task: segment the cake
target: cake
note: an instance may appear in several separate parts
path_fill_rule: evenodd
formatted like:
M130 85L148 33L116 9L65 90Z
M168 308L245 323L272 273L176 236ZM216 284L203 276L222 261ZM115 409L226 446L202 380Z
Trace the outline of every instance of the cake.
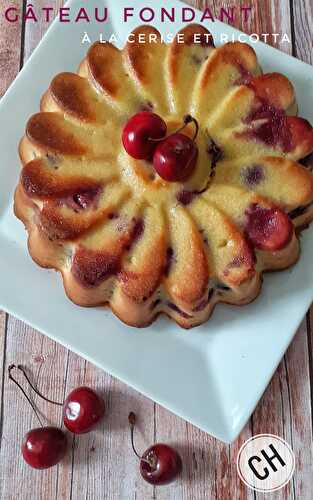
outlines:
M300 162L313 152L313 130L308 121L297 116L297 104L293 86L285 76L277 73L262 74L254 49L245 43L231 42L216 48L206 28L192 23L182 29L170 45L164 44L158 31L150 26L141 26L134 30L131 40L120 50L109 43L97 43L91 46L77 73L61 73L54 78L41 101L40 111L29 119L18 151L23 167L15 195L15 214L27 228L29 253L40 266L61 271L67 297L80 306L109 306L124 323L139 327L150 325L161 312L186 329L207 321L217 302L241 305L251 302L260 293L263 271L284 269L295 263L299 255L299 233L312 219L313 179L310 169ZM126 151L122 138L126 125L138 113L160 117L165 124L167 137L179 131L196 151L193 167L186 177L167 180L158 174L151 157L137 160Z

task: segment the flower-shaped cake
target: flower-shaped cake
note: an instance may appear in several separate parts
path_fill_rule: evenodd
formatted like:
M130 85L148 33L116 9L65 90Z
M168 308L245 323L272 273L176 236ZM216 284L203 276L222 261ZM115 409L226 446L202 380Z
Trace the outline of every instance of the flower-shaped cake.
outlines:
M121 51L108 43L97 43L91 47L77 74L63 73L56 76L41 101L41 112L31 117L20 145L20 155L23 167L15 198L15 213L25 224L29 234L29 252L39 265L61 271L66 292L75 303L85 306L109 305L120 319L131 325L144 326L152 322L159 313L165 313L183 327L192 327L207 320L217 302L247 304L259 294L262 271L286 268L297 260L299 251L297 232L312 219L313 178L309 169L297 162L313 151L313 130L306 120L296 117L297 107L293 87L286 77L277 73L262 75L254 50L246 44L235 42L216 48L206 29L198 24L185 27L170 45L162 44L159 32L149 26L137 27L132 39ZM157 174L151 162L132 158L122 145L122 131L129 118L143 110L152 111L164 119L169 132L178 130L186 113L195 118L200 126L196 141L199 153L195 169L188 179L178 182L168 182ZM190 122L183 133L192 137L195 128Z

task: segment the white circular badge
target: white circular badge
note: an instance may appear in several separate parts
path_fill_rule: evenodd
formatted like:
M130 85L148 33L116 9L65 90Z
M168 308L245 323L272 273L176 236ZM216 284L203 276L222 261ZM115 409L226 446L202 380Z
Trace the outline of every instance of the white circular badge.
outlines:
M269 434L259 434L246 441L240 448L237 458L237 467L238 473L242 481L250 488L256 491L263 492L272 492L282 488L290 481L293 475L295 467L295 456L289 444L281 438L277 436Z

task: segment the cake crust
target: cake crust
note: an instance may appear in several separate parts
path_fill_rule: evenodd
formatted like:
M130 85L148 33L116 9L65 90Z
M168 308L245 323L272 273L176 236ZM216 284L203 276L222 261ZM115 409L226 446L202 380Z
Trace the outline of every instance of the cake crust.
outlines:
M109 44L94 44L76 73L62 73L56 76L41 100L40 112L30 118L19 147L22 169L14 200L15 215L23 222L28 233L28 250L35 262L42 267L53 268L61 273L66 294L76 304L87 307L108 306L126 324L138 327L148 326L162 313L185 329L205 323L218 302L241 305L251 302L260 292L263 272L284 269L295 263L299 256L299 232L313 220L313 178L310 169L298 163L313 151L313 129L307 121L296 116L297 104L293 86L286 77L277 73L262 74L254 51L250 46L237 42L215 48L212 38L203 37L209 32L201 25L189 25L183 29L185 43L179 45L176 37L170 46L162 44L160 35L153 27L143 26L133 31L134 41L120 50ZM195 173L185 182L168 183L157 176L148 162L130 158L121 145L121 131L127 119L141 109L149 109L163 117L170 131L177 129L184 115L189 112L199 121L200 129L197 141L199 156ZM156 42L148 44L139 43L140 34L154 34ZM250 224L251 217L258 217L257 223ZM187 127L186 135L193 131Z

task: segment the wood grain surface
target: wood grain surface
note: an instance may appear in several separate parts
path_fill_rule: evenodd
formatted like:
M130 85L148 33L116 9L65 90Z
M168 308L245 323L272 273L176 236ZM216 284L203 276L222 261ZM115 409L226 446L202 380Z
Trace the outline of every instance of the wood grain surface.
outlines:
M241 444L252 435L263 432L270 432L286 438L295 452L297 467L292 482L284 489L271 495L271 499L311 500L313 487L312 468L312 411L313 369L312 360L313 330L313 309L311 309L299 330L251 419L236 442L230 446L222 444L69 351L5 313L0 313L0 498L4 500L48 500L52 499L165 500L237 500L265 499L264 495L251 492L241 482L236 471L236 457ZM12 361L28 366L43 392L56 400L63 400L65 394L77 385L84 384L97 388L103 393L107 409L107 415L99 430L71 440L71 451L64 463L47 471L34 471L24 464L20 456L20 443L24 432L37 425L34 414L7 379L7 368ZM253 15L248 23L236 22L236 26L249 33L287 33L292 40L292 44L268 41L280 49L312 64L313 5L311 0L252 0ZM177 447L183 458L184 467L181 480L167 487L154 488L140 479L136 458L131 453L126 415L131 410L138 414L138 431L136 437L138 448L143 450L156 440L171 443ZM40 40L47 27L47 22L9 24L0 16L0 95L2 95ZM62 417L60 408L38 401L39 408L47 417L48 422L61 423ZM201 9L208 5L217 11L235 4L231 1L214 0L208 3L203 0L190 0L186 2ZM25 10L26 1L11 0L10 4ZM50 0L49 4L57 8L64 2ZM32 2L37 7L48 5L43 1ZM237 6L247 6L247 1L236 1Z

